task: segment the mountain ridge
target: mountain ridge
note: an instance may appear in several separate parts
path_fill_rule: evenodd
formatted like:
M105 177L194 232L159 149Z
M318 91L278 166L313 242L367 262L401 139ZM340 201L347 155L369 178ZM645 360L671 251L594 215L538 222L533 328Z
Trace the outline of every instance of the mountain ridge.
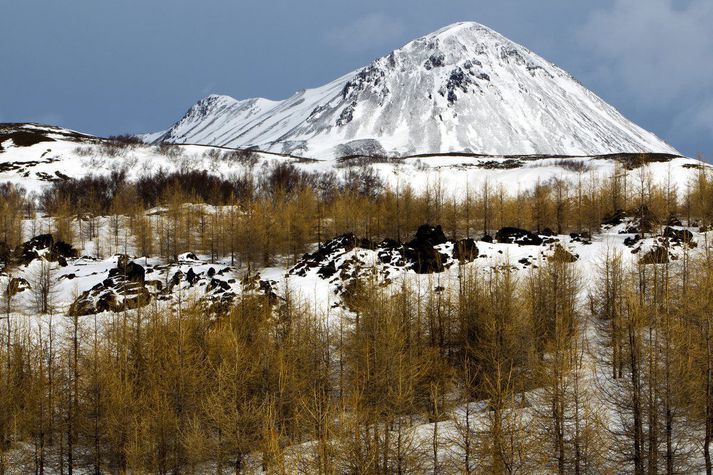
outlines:
M489 28L474 22L459 22L414 40L369 64L320 87L298 91L280 102L259 98L239 100L223 95L211 95L199 101L176 123L164 133L151 136L153 142L192 143L255 148L315 158L334 158L345 155L362 154L404 155L459 152L492 155L518 155L535 154L591 156L612 153L654 152L680 154L674 148L630 121L564 70Z

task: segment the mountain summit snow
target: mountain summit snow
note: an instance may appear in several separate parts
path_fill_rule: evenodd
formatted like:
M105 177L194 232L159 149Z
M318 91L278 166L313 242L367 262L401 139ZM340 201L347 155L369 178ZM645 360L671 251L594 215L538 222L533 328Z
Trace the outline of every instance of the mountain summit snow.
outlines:
M237 100L227 96L211 95L195 104L182 119L165 132L147 136L154 141L245 147L322 159L357 154L407 155L456 152L495 155L544 154L549 155L596 155L624 152L657 152L679 154L676 150L651 133L634 124L560 68L483 25L468 22L454 24L415 40L362 68L321 87L300 91L286 100L275 101L259 98Z

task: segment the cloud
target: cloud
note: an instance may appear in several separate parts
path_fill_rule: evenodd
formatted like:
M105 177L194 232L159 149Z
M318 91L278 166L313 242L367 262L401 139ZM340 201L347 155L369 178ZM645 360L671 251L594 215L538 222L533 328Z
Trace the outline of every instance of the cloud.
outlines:
M578 33L578 41L589 56L587 62L593 65L591 74L596 81L615 93L623 95L639 111L650 116L673 142L695 144L707 148L713 144L708 138L713 130L713 31L713 0L615 0L610 8L594 10Z
M665 105L685 95L698 94L702 89L712 93L713 61L713 4L710 0L689 0L686 5L678 0L615 0L612 9L593 11L579 34L579 39L587 50L592 53L592 60L600 62L598 75L608 75L607 80L617 83L639 99Z
M376 48L389 47L393 46L393 42L401 38L405 31L403 24L399 20L391 18L379 13L375 13L357 18L352 22L346 25L333 29L328 32L328 40L337 48L350 53L356 53L368 51Z
M713 134L713 95L697 106L692 116L693 122L699 126L710 134Z

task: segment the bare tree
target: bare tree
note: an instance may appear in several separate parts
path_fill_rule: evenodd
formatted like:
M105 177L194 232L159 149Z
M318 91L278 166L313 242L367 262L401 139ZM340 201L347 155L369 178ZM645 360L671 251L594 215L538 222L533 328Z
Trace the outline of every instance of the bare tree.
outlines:
M34 263L28 278L32 293L35 310L41 314L51 314L54 308L56 293L56 281L55 277L56 271L56 264L45 259L41 258Z

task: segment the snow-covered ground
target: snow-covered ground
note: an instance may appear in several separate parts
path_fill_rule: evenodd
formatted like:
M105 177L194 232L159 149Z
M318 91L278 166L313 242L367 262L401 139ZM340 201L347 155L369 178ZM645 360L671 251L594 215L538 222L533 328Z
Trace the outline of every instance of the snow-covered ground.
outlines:
M301 260L294 266L281 266L259 269L248 274L246 268L231 266L228 258L211 262L209 256L186 253L179 256L179 262L170 264L158 258L134 258L133 262L143 267L152 305L174 308L194 300L220 301L226 294L230 300L244 292L272 293L276 299L290 298L295 305L305 305L331 326L350 321L350 312L342 300L342 292L355 275L374 276L383 288L397 292L405 285L423 295L436 291L457 293L461 272L479 272L484 279L494 270L510 267L518 278L525 278L531 271L551 258L558 247L568 252L580 281L579 294L583 327L583 342L591 346L585 356L582 384L591 393L610 383L597 364L596 360L600 338L594 325L586 319L588 297L595 288L597 275L607 254L620 252L626 267L633 268L652 249L663 245L672 266L677 266L685 252L692 256L703 252L711 243L713 232L702 233L690 227L696 247L662 237L660 233L636 241L635 234L626 231L633 224L629 218L620 224L605 227L602 232L591 237L571 235L541 236L542 244L528 245L513 243L476 241L477 251L472 261L461 264L453 257L454 243L448 241L434 248L445 256L443 272L419 274L391 248L378 244L375 249L335 243L328 252L316 253ZM36 315L32 289L26 289L16 294L13 324L46 329L51 321L55 332L61 333L71 328L72 319L62 318L79 295L103 283L118 266L119 256L113 253L136 253L130 241L114 246L108 233L101 230L109 225L109 218L103 217L98 224L100 238L86 242L78 257L68 259L65 267L55 265L53 297L55 317ZM446 419L436 424L415 418L406 433L413 446L429 446L436 430L441 460L459 456L461 450L454 441L467 416L475 427L486 425L490 416L485 401L472 401L468 406L460 405L451 410ZM512 417L526 426L537 409L541 395L537 389L521 396L529 404L513 412ZM28 265L15 268L11 276L25 278L31 282L41 263L38 258ZM108 311L79 317L80 325L89 326L97 320L111 321L117 314ZM287 460L297 464L309 451L309 443L287 449ZM606 403L593 396L591 403L601 417L616 422ZM39 218L38 222L25 222L26 233L45 230L50 226L49 219ZM164 290L148 285L148 281L160 281ZM9 276L0 277L0 287L5 288ZM95 257L99 251L107 255ZM130 310L126 313L131 316L136 310ZM336 272L324 272L332 267ZM224 283L216 285L214 279ZM680 231L687 228L673 227Z
M16 131L33 129L39 134L52 140L25 146L14 145L11 139L3 141L0 153L0 183L11 182L22 186L29 191L39 192L54 181L70 178L80 178L87 175L108 175L113 172L124 171L129 181L161 171L170 172L191 170L202 171L225 178L247 173L256 176L278 163L290 163L300 170L311 173L345 173L350 166L359 167L358 161L311 160L271 153L253 152L248 156L236 150L219 147L192 145L165 147L146 145L133 145L121 148L112 148L110 143L96 138L69 138L55 130L33 125L22 125L12 128ZM467 192L476 193L487 183L495 192L501 187L510 195L531 190L538 183L547 183L553 179L562 179L573 185L594 180L600 183L614 174L623 161L632 160L632 156L562 157L546 157L476 156L475 155L423 155L391 160L374 160L369 164L391 189L410 187L418 194L439 187L444 196L464 198ZM654 156L646 169L654 184L664 187L670 184L682 192L698 174L698 167L704 167L713 170L709 165L697 160L678 156ZM635 180L637 171L631 169L629 180Z

